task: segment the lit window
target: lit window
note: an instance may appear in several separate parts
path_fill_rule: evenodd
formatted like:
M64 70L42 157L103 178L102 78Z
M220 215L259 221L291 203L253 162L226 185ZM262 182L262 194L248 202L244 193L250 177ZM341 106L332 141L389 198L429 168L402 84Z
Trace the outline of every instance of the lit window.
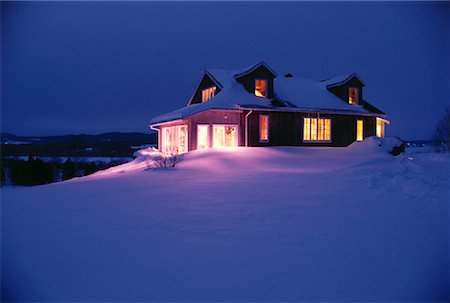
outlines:
M267 115L260 115L259 118L260 125L259 130L259 141L262 142L268 142L269 140L269 116Z
M209 147L209 125L197 125L197 149L205 149Z
M318 141L327 142L331 141L331 119L327 118L304 118L303 141Z
M267 80L265 79L255 79L255 95L259 97L267 97Z
M238 145L237 132L237 126L227 125L213 125L213 147L215 148L234 147Z
M376 136L382 138L384 137L385 129L385 123L382 119L376 118Z
M170 154L180 154L184 153L188 151L188 130L187 125L181 125L179 126L164 127L161 129L162 139L162 143L161 141L162 146L161 148L162 152Z
M357 120L357 125L356 140L359 141L363 141L363 120Z
M215 95L216 87L214 86L203 90L202 91L202 102L204 102L214 97Z
M354 104L358 103L358 88L352 87L349 88L348 96L348 100L349 104Z

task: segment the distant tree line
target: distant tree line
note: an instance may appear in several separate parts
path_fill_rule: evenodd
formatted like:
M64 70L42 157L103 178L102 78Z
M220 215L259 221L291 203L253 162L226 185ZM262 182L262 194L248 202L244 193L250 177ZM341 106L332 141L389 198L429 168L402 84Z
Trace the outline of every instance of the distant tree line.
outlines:
M99 162L75 162L68 158L65 162L61 163L57 161L46 162L38 157L29 156L27 160L1 158L1 185L4 186L5 184L27 186L39 185L62 181L77 177L85 176L93 173L99 170L107 168L121 163L119 162L113 162L109 163Z

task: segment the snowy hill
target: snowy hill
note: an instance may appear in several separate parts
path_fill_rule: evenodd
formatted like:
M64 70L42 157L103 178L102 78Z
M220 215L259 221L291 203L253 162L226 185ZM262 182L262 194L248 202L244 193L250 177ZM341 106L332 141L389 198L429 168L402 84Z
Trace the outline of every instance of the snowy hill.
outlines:
M34 300L81 301L225 301L324 301L446 301L448 297L448 222L449 155L444 154L425 154L393 157L371 139L345 148L303 148L299 147L239 148L233 151L190 152L174 169L148 169L145 153L132 162L86 177L50 185L27 188L3 189L1 193L2 221L2 299L26 301Z

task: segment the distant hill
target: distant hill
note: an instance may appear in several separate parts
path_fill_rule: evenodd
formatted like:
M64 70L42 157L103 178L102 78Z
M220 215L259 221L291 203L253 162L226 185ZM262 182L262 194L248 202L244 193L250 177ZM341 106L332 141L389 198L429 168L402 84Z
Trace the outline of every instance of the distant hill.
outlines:
M47 136L18 136L8 133L0 133L1 156L21 156L25 155L42 156L62 156L85 155L89 156L93 155L98 156L131 156L137 147L149 145L156 145L157 139L157 133L140 133L136 132L130 133L111 132L97 135L89 135L85 134L75 135Z
M23 144L38 144L61 143L69 144L74 142L85 144L103 142L131 142L145 144L143 143L156 144L157 136L156 132L148 133L144 133L134 132L130 133L110 132L96 135L87 135L87 134L71 135L73 134L56 136L18 136L8 133L0 133L0 144L21 144L18 142L23 142Z

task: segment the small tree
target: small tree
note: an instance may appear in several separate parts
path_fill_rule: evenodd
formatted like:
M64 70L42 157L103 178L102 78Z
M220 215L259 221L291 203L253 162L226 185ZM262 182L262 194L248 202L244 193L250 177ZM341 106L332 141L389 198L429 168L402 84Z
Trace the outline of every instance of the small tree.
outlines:
M62 180L67 180L72 178L75 177L75 166L73 162L72 162L70 158L68 158L64 164L62 170Z
M432 137L432 141L434 142L435 148L436 150L442 152L446 152L444 151L450 152L450 107L446 107L443 117L439 120L436 126L434 133Z

